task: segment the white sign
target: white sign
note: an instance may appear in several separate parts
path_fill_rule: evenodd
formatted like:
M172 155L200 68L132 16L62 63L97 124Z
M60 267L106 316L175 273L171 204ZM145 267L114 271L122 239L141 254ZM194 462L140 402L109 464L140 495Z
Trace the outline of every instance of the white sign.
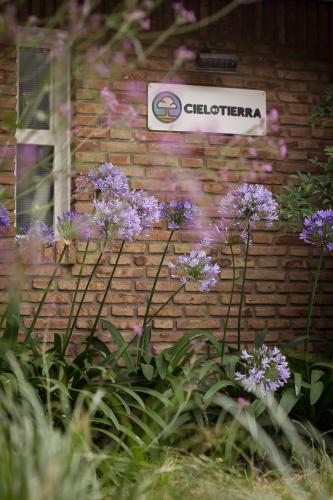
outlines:
M266 95L265 91L202 86L156 83L149 83L148 88L148 130L221 133L226 134L253 135L266 135Z

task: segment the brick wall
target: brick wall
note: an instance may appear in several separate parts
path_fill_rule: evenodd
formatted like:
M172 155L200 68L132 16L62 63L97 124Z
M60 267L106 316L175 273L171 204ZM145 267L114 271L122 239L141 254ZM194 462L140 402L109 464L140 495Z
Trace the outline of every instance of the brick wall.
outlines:
M118 80L110 78L74 78L72 84L74 116L72 169L74 174L82 173L97 163L112 161L130 177L132 187L145 189L162 200L188 196L202 207L205 224L218 215L216 209L222 196L229 190L246 181L263 183L276 194L282 192L284 186L293 181L291 174L315 170L308 160L316 155L321 157L323 149L333 137L333 122L324 129L310 130L308 119L332 78L332 65L323 51L288 50L287 46L257 45L249 48L241 44L211 40L211 44L236 54L241 60L236 74L201 73L195 70L189 62L168 80L182 83L266 90L268 108L275 107L280 111L280 132L254 143L228 136L193 133L162 133L147 131L147 82L161 82L172 65L174 49L182 43L195 50L202 45L199 38L182 39L172 39L135 70ZM316 263L311 250L300 241L297 233L287 232L283 223L276 223L271 231L260 229L255 232L251 249L242 329L244 341L253 340L255 331L268 327L270 340L285 340L304 333L306 311L309 298L311 273ZM146 299L168 235L164 227L156 227L149 240L142 238L126 245L103 312L103 317L112 318L113 323L130 336L144 313ZM231 286L231 259L227 248L220 249L213 255L222 268L221 279L213 292L202 294L191 284L173 300L154 321L154 341L157 346L176 341L184 331L194 328L210 329L221 337ZM65 331L69 307L85 244L80 242L76 248L71 248L66 263L59 271L59 277L47 300L37 327L42 332ZM109 244L80 314L76 338L82 338L88 334L102 297L118 245ZM333 332L332 291L332 261L326 258L314 313L313 327L323 339ZM23 307L27 326L53 268L53 253L48 250L45 256L46 264L29 267ZM7 112L15 113L15 51L8 46L0 65L0 121ZM117 120L109 128L99 91L107 86L115 92L121 104L121 110L125 116L130 105L138 113L129 126ZM1 181L13 196L14 170L14 136L0 124L0 136L2 156ZM199 236L195 232L175 233L165 265L172 256L190 250ZM164 265L153 306L158 307L178 286ZM235 341L240 285L238 283L229 324L229 341ZM89 274L98 256L97 243L91 242L84 274ZM91 211L91 201L85 196L73 195L73 206L83 211ZM243 265L243 247L235 245L237 278ZM281 159L279 152L279 142L282 138L288 147L287 158ZM8 266L2 263L1 275L8 275ZM110 340L107 332L100 332L102 340ZM8 240L1 240L3 249L11 244ZM272 164L272 172L266 172L266 163ZM254 146L257 152L255 157L251 152ZM15 208L12 201L7 207Z

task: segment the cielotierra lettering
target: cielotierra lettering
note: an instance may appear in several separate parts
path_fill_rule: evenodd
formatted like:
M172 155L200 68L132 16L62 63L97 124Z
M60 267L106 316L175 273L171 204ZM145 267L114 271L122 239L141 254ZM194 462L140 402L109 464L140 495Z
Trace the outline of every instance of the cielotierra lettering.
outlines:
M188 114L218 115L219 114L223 116L233 116L253 118L261 118L261 114L259 109L257 108L254 109L249 107L235 106L215 105L209 106L201 104L196 104L188 103L184 105L184 112Z

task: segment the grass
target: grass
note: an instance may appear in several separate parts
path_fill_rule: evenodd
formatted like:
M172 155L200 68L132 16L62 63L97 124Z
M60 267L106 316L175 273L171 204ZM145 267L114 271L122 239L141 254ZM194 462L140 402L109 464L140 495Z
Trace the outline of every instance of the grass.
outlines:
M221 455L211 456L203 454L194 455L184 451L170 448L161 449L140 447L128 449L128 453L107 446L98 446L92 436L91 423L102 396L98 390L88 405L83 405L83 400L76 405L71 414L64 418L61 431L53 422L52 413L41 402L33 386L26 381L16 362L11 359L17 387L14 393L9 387L4 391L0 391L0 500L7 500L190 500L194 499L259 500L318 500L333 499L333 463L324 451L317 451L315 460L311 460L311 448L306 458L302 447L297 448L296 438L294 457L299 456L292 464L283 465L284 469L279 471L257 466L237 460L237 467L229 467ZM203 442L209 435L200 434L194 429L193 434ZM222 438L214 433L214 438L217 442ZM263 434L258 434L258 440L263 438Z
M223 460L214 458L174 455L165 456L163 463L143 463L124 474L123 481L118 486L110 489L108 498L116 498L120 500L170 500L211 499L242 500L246 499L261 500L289 499L294 500L302 499L324 500L333 498L333 471L332 464L328 458L324 458L321 468L317 470L313 469L299 473L290 473L287 480L275 477L273 473L263 475L255 468L250 475L241 470L226 470Z

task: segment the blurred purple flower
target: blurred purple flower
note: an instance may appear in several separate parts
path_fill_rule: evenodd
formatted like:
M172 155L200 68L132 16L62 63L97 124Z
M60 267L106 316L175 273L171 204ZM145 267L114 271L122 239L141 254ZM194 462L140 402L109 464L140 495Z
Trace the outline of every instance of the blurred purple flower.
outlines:
M54 233L45 222L37 221L32 222L29 226L23 227L19 230L22 234L17 237L18 243L31 242L34 244L43 245L47 247L52 247L55 243L54 237Z
M114 199L115 200L105 201L94 200L94 205L95 209L93 217L96 221L101 230L107 238L114 240L115 239L131 240L142 232L142 225L137 210L130 205L126 200Z
M119 105L119 102L114 92L110 91L107 87L104 87L100 92L100 94L104 102L111 112L116 112Z
M71 211L67 211L63 213L62 217L58 217L58 222L57 227L59 236L65 240L66 244L77 240L100 239L103 235L99 228L93 220L92 216L88 214Z
M135 325L133 329L134 333L138 336L142 336L143 332L143 327L140 325Z
M187 227L193 225L195 221L195 219L199 214L199 210L197 206L193 204L188 200L172 200L172 201L161 203L160 207L161 211L161 217L167 221L168 227L171 230L175 230Z
M175 52L175 58L178 63L180 63L184 61L194 60L196 57L196 53L185 46L181 46L177 48Z
M142 29L146 30L150 30L151 26L151 20L148 18L141 20L139 23Z
M279 112L276 108L272 108L269 113L269 120L274 123L276 123L278 121L279 117Z
M326 254L333 251L333 212L332 208L327 210L319 210L314 214L310 216L305 218L302 232L300 234L300 238L305 242L318 247L321 247Z
M217 278L221 268L216 264L211 264L211 257L207 256L205 251L201 250L194 250L188 255L184 255L177 258L175 263L169 263L168 265L171 270L171 278L179 278L181 283L185 284L191 281L198 282L200 291L204 292L216 284Z
M266 227L271 227L274 220L278 220L277 209L277 203L268 189L261 185L253 184L244 184L229 192L222 200L220 206L219 211L223 219L233 219L234 224L241 230L241 236L243 241L247 241L249 231L255 229L258 221L263 221Z
M204 247L209 247L214 244L219 243L227 243L231 242L231 234L229 228L229 224L227 220L224 220L210 225L208 230L205 232L200 244Z
M7 208L2 204L0 202L0 235L6 234L10 226L10 221L9 212Z
M175 12L176 16L176 20L179 24L194 23L196 20L196 16L194 12L186 9L181 2L176 2L173 4L173 8Z
M242 351L241 359L243 360L244 369L245 373L236 372L235 377L248 392L258 393L263 396L273 393L286 384L290 376L288 365L286 358L277 347L270 348L264 344L258 349L253 349L253 354L249 354L246 350Z
M129 204L135 208L139 216L141 224L143 229L149 230L155 223L159 222L160 218L160 210L158 200L153 196L149 196L142 190L138 191L131 191L127 197Z

